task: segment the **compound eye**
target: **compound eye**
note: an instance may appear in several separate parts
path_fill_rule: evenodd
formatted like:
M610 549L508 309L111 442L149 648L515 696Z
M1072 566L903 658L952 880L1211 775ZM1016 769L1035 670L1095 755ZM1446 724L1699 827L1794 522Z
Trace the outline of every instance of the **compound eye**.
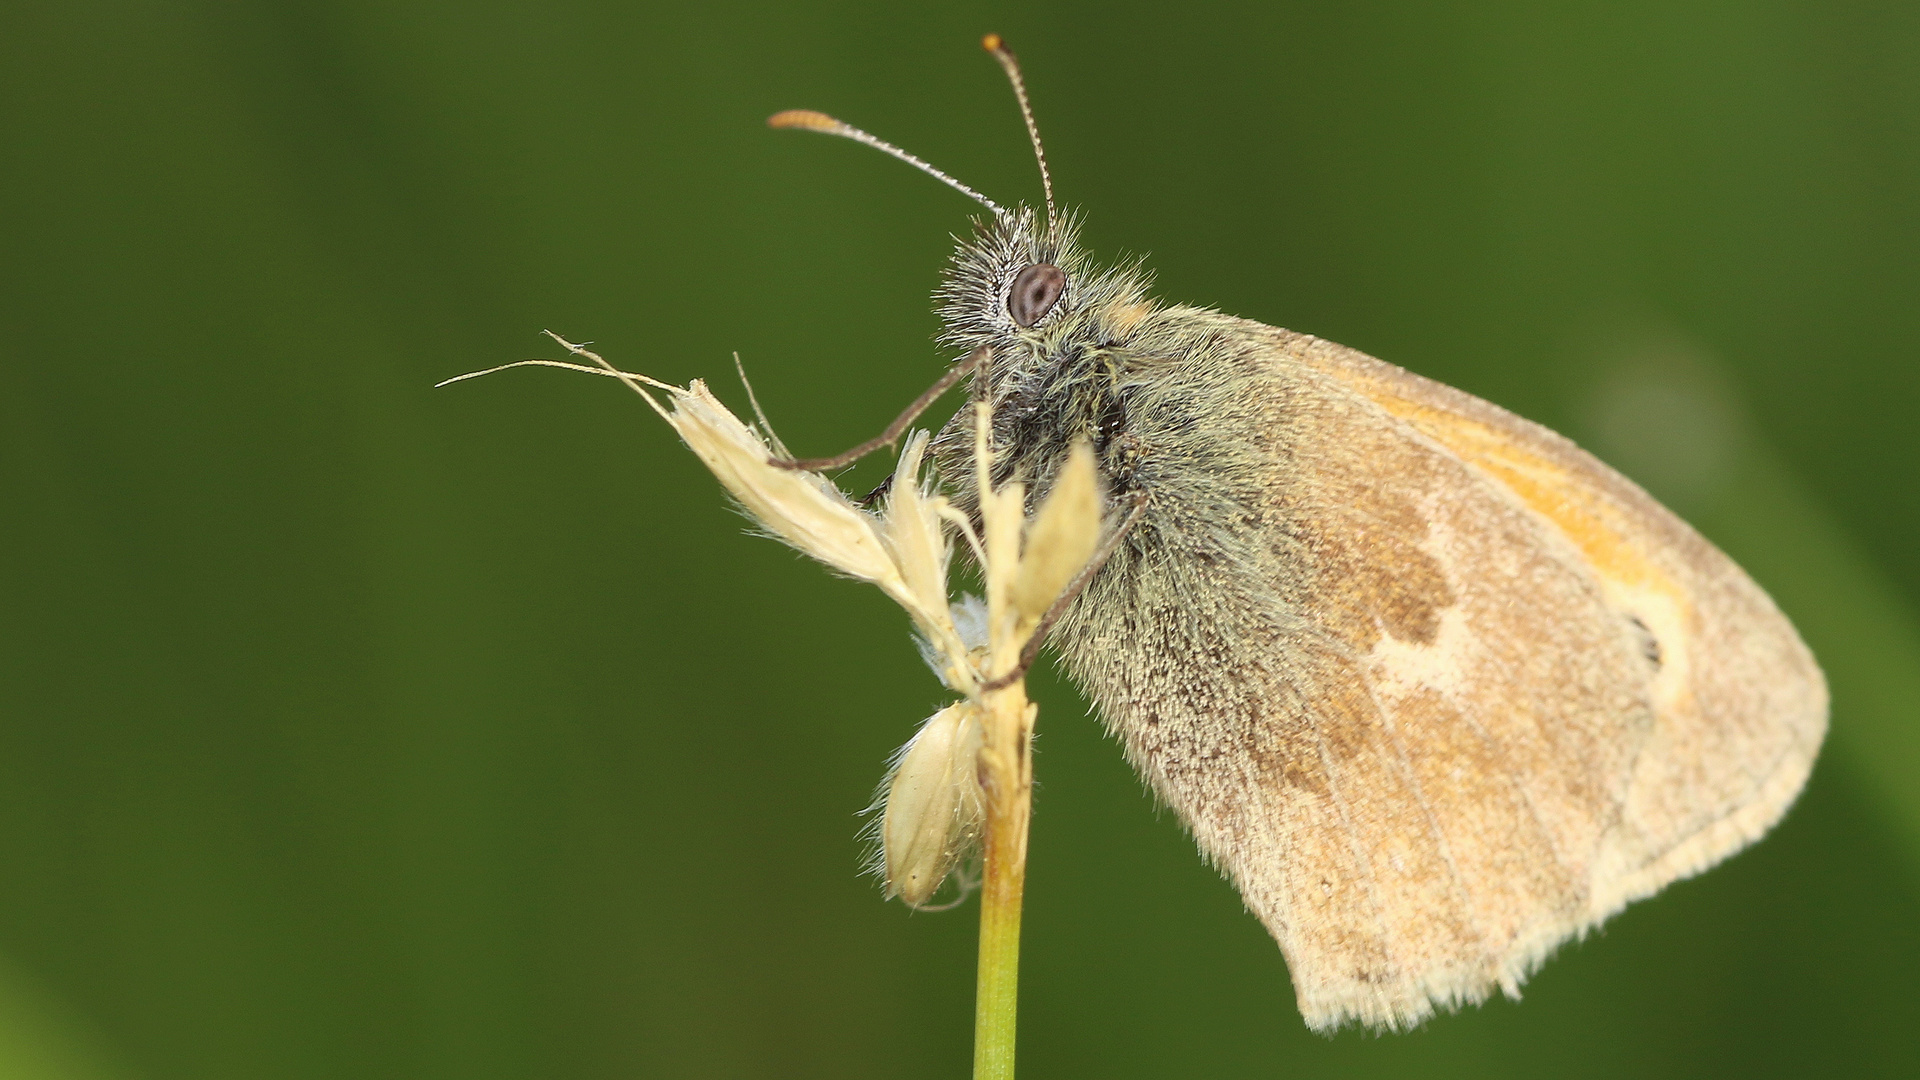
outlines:
M1035 264L1025 267L1014 279L1007 300L1008 313L1017 325L1024 328L1032 327L1052 309L1062 295L1067 277L1058 267L1048 264Z

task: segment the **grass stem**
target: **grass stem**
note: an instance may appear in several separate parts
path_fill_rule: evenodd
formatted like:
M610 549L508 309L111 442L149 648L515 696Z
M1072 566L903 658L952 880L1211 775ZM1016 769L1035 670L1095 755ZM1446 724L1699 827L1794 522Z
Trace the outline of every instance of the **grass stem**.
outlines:
M1021 918L1031 805L1031 733L1036 710L1026 699L1023 680L985 695L986 719L981 761L986 798L986 811L977 986L974 1080L1012 1080L1014 1073Z

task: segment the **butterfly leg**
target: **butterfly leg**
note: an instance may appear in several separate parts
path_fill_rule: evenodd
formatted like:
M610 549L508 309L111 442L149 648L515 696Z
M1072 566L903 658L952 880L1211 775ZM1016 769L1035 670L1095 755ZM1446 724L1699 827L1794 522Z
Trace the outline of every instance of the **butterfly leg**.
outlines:
M854 500L861 508L871 510L876 503L890 493L894 479L894 475L890 474L882 480L880 484L866 494Z
M1051 628L1097 573L1142 516L1147 504L1147 495L1140 493L1134 496L1132 508L1111 535L1104 540L1085 566L1037 623L1014 669L995 678L982 686L982 692L1000 689L1023 677L1034 662Z
M913 422L939 397L977 367L982 366L991 350L983 344L954 365L937 381L910 404L880 435L836 456L818 459L771 458L769 465L792 470L822 472L846 466L883 447L893 445Z

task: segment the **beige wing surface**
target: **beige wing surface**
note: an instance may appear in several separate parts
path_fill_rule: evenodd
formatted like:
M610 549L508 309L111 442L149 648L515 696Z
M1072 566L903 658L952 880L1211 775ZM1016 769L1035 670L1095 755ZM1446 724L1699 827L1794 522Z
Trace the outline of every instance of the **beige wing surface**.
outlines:
M1307 1022L1319 1029L1354 1020L1395 1028L1521 982L1553 948L1671 881L1698 872L1760 836L1782 815L1804 783L1826 728L1827 690L1809 651L1769 598L1734 563L1637 487L1563 438L1485 402L1334 344L1260 327L1270 361L1284 370L1284 451L1299 475L1271 495L1291 574L1282 590L1299 619L1281 625L1274 663L1233 677L1265 688L1212 711L1240 715L1233 727L1198 718L1177 739L1149 722L1126 732L1130 751L1281 943ZM1219 752L1239 739L1250 753Z

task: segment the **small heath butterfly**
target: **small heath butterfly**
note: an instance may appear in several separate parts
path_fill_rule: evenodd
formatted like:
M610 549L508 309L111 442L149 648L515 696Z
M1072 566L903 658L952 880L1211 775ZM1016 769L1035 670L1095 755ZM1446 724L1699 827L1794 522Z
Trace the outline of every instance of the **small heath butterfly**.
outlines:
M1077 441L1091 444L1108 509L1127 529L1051 626L1050 644L1151 787L1177 814L1281 946L1308 1025L1407 1028L1436 1011L1517 988L1554 948L1670 882L1704 870L1764 834L1802 789L1826 729L1828 697L1821 671L1787 619L1743 570L1637 486L1564 438L1487 402L1329 341L1212 311L1153 300L1138 265L1101 266L1078 243L1075 217L1056 210L1037 133L1045 206L1003 207L892 145L817 112L791 111L769 122L853 138L915 165L980 202L989 211L957 250L938 295L946 344L966 356L934 389L968 378L991 402L994 479L1024 481L1037 506ZM974 506L974 410L963 408L934 441L934 455L957 506ZM1031 134L1033 117L1012 53L993 35L985 43L1011 77Z

